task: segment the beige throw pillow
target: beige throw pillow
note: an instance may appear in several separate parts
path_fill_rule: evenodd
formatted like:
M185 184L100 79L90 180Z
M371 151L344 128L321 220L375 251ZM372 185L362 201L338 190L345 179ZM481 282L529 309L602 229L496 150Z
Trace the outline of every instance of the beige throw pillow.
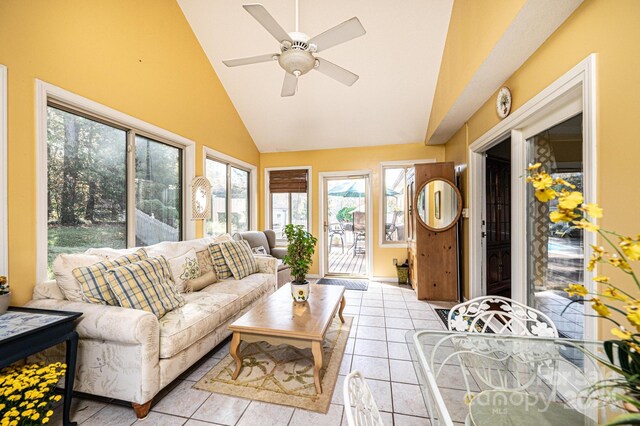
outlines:
M192 249L183 255L168 259L176 289L176 291L182 293L186 291L186 285L189 280L195 279L201 276L201 271L198 263L195 249Z
M74 277L73 270L77 268L90 266L105 260L104 258L96 255L80 254L61 254L53 261L53 270L57 284L66 299L70 301L79 302L84 302L83 294L80 282Z
M197 278L188 281L186 285L186 291L189 292L195 291L199 291L217 282L217 277L214 271L211 271L204 274Z

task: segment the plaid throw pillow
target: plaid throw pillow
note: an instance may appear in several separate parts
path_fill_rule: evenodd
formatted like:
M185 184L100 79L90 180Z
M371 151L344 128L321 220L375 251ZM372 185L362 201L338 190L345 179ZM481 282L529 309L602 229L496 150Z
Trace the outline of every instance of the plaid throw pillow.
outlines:
M248 242L241 240L243 241L226 242L220 243L220 248L226 262L233 276L237 280L242 279L251 274L258 272L258 266Z
M217 242L209 245L209 250L217 277L219 280L228 278L232 276L232 273L227 264L221 250L220 246L222 243Z
M167 261L162 255L115 268L108 271L108 284L122 307L143 310L152 313L160 318L172 310L184 305L185 301L181 295L176 291L170 267Z
M110 269L134 262L140 261L147 258L147 253L143 248L134 253L122 256L112 260L107 260L85 267L76 268L72 272L74 276L81 285L84 300L90 303L118 306L118 302L111 290L109 286L106 273Z

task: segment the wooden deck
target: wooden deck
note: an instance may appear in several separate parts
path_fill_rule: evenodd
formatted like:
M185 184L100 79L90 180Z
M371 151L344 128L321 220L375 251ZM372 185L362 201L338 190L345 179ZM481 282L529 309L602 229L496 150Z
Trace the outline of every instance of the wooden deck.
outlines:
M337 274L364 275L368 275L366 260L366 254L359 254L354 256L352 249L348 249L345 247L343 252L340 247L332 247L329 257L329 268L327 272Z

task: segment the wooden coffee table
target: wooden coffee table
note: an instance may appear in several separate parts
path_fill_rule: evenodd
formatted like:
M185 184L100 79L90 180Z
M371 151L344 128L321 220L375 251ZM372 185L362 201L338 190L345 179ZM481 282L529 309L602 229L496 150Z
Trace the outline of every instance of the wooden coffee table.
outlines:
M344 287L340 286L320 285L311 285L309 301L302 303L293 302L290 290L290 284L286 284L269 297L263 304L256 306L229 326L233 334L229 352L236 362L236 368L232 377L233 381L237 378L242 368L242 356L238 350L241 340L248 343L264 341L273 345L287 344L301 349L311 348L314 359L314 380L317 393L321 395L322 391L319 374L323 364L323 353L322 344L328 329L337 311L341 321L345 322L342 314L346 303L344 296Z

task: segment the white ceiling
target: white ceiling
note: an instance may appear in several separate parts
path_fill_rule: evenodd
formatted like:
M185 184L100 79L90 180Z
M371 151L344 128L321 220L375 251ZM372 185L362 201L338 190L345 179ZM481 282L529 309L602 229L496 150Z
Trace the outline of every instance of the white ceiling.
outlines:
M322 52L318 55L359 75L360 79L351 87L345 86L314 70L300 78L296 95L284 99L280 95L284 72L275 61L234 68L224 66L221 60L279 52L278 42L241 6L253 0L177 0L180 6L258 148L262 152L289 151L408 143L424 141L452 8L452 0L326 0L320 1L300 0L300 31L312 37L354 16L358 17L367 31L367 35ZM294 0L261 0L264 6L287 32L294 31Z

